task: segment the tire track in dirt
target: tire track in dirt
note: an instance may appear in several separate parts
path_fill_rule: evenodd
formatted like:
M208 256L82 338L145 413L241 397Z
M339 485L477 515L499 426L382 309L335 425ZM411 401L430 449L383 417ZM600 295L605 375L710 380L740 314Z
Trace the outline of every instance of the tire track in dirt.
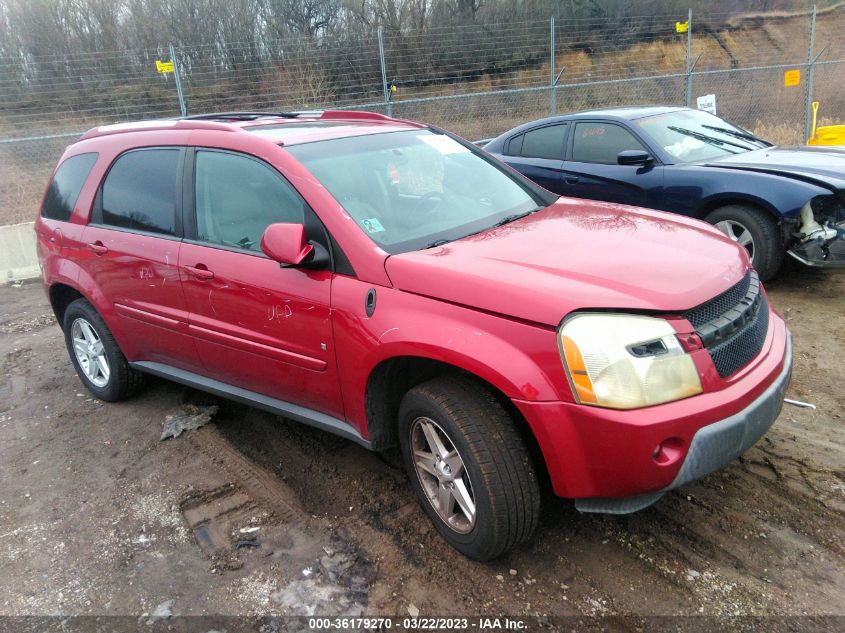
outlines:
M273 473L263 468L245 456L240 450L219 434L213 426L207 426L192 432L189 436L191 443L214 462L220 464L224 471L234 478L245 492L267 507L276 517L285 522L293 522L302 516L303 511L296 494Z

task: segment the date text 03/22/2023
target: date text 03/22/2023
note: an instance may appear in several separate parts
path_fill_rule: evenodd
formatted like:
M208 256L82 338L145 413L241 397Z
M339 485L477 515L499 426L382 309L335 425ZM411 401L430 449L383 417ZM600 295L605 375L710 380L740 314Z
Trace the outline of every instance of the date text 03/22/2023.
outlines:
M308 619L309 630L320 631L353 630L388 630L437 631L476 630L484 631L499 630L521 631L526 629L524 620L517 619L494 617L458 618L444 617L407 617L403 618L375 617L345 617L323 618L317 617Z

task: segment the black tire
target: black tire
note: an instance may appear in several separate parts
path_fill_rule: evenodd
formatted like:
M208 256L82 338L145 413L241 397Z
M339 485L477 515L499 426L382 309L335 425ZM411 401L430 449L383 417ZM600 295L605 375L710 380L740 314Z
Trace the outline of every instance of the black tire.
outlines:
M774 277L781 267L785 256L785 251L782 237L779 228L770 214L756 207L745 205L727 205L713 211L705 218L707 222L716 225L721 222L730 222L735 223L748 231L752 238L754 246L752 263L762 281L767 281Z
M103 319L91 304L86 299L77 299L70 304L65 311L63 327L67 349L73 365L86 388L96 397L105 401L118 401L135 393L144 381L144 374L131 368ZM102 344L103 351L108 362L109 375L103 385L95 384L82 367L75 351L72 332L74 323L81 319L92 327Z
M420 503L444 539L457 550L472 559L484 561L496 558L531 536L538 522L540 503L539 484L528 449L517 431L513 419L485 386L471 379L451 376L433 379L410 390L403 398L399 412L399 438L405 466ZM443 431L458 453L470 482L475 504L475 519L472 528L462 534L441 518L424 488L414 463L411 432L422 418L432 420Z

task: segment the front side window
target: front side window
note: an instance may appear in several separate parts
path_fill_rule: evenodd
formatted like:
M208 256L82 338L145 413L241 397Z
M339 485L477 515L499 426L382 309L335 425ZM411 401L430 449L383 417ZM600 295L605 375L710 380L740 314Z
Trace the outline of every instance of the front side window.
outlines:
M55 220L68 221L72 213L79 195L98 157L98 153L86 153L70 157L59 166L47 191L41 213L42 217Z
M305 203L289 183L268 165L258 160L241 155L223 152L201 150L196 152L195 175L195 187L197 239L214 244L260 252L260 240L268 225L274 223L300 223L304 221Z
M154 233L175 234L176 197L180 149L164 149L136 150L121 155L112 166L103 184L101 195L101 222L106 225Z
M584 122L575 124L574 138L572 150L572 160L578 162L612 164L617 164L617 157L620 152L628 150L644 150L643 145L629 132L621 126L609 123Z
M551 203L556 198L492 163L477 150L467 147L447 135L430 130L413 130L327 140L284 147L316 177L374 242L389 253L405 252L456 239L488 229L510 216L532 212Z

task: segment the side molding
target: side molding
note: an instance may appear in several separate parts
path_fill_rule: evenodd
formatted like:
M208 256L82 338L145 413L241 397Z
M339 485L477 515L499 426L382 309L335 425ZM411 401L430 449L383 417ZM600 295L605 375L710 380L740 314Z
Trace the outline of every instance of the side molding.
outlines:
M235 401L286 417L355 442L368 450L373 450L371 442L360 435L357 430L344 421L326 414L241 388L161 363L144 361L128 363L135 369Z

